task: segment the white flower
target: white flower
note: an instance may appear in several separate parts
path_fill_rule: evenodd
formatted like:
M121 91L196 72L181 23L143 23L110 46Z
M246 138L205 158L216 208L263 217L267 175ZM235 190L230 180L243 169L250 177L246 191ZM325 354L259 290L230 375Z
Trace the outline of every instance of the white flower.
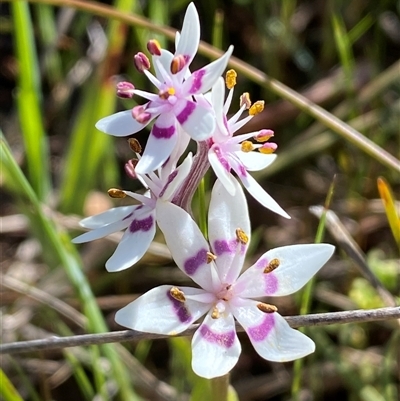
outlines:
M194 140L199 141L205 140L211 136L215 127L215 118L212 109L194 101L193 97L209 90L225 69L233 48L231 47L221 58L190 74L189 67L197 51L200 38L200 25L197 10L192 2L187 9L181 33L177 38L177 43L175 55L165 50L154 51L152 58L155 70L155 76L147 70L144 60L145 56L141 53L138 59L143 67L142 71L157 89L157 93L151 93L135 89L132 84L132 89L127 89L130 93L129 97L135 94L147 99L148 103L101 119L96 125L99 130L115 136L126 136L136 133L157 117L152 129L143 156L137 166L137 173L144 174L157 169L167 160L178 141L178 126L184 129ZM130 86L124 82L124 87ZM152 45L156 47L153 40Z
M138 177L149 190L144 196L129 191L115 190L117 197L129 196L139 201L140 205L117 207L97 215L86 218L81 221L79 225L92 230L72 239L73 243L82 243L98 239L123 229L127 228L113 255L106 261L106 269L111 272L120 271L130 267L142 258L155 236L157 215L156 208L157 200L162 199L164 203L171 200L188 174L192 164L192 156L190 153L181 165L175 170L175 158L171 158L160 171L158 175L153 172L148 175L138 175Z
M241 351L241 346L235 330L235 319L244 327L256 351L264 358L273 361L287 361L302 357L314 351L315 346L312 340L300 332L291 328L283 317L278 314L275 307L250 298L287 295L299 290L331 257L335 247L327 244L314 244L287 246L270 250L260 257L258 261L240 276L250 236L250 225L246 201L240 185L234 181L235 197L229 194L220 181L217 181L212 192L208 221L209 235L209 245L192 219L185 211L173 204L161 201L157 203L158 224L164 235L168 246L179 268L202 288L180 287L165 285L152 289L116 313L115 322L132 329L145 332L172 335L182 332L202 316L207 314L192 340L192 366L195 373L206 378L222 376L231 370L237 362Z
M254 137L262 139L263 137L267 139L274 134L271 130L265 130L234 136L235 132L246 124L255 115L250 115L239 121L240 116L247 107L244 100L239 111L227 121L226 115L229 110L233 94L233 86L224 105L224 99L225 89L223 79L221 76L213 87L210 101L216 115L217 123L217 127L212 137L212 143L208 155L209 161L215 173L230 194L234 195L235 191L235 187L234 182L236 181L230 171L233 170L251 195L265 207L282 216L287 218L291 218L278 204L260 185L247 171L257 171L265 168L271 164L277 156L269 153L274 144L266 143L262 145L258 144L253 144L247 140ZM259 152L251 151L253 150L259 150Z

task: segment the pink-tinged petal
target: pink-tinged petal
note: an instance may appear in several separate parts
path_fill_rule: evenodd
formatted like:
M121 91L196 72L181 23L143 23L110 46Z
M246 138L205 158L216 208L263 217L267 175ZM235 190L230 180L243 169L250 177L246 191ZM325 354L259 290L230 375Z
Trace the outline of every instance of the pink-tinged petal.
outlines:
M111 135L116 136L125 136L133 134L139 131L145 127L150 120L145 124L140 123L135 120L132 116L131 110L126 110L128 111L119 112L103 118L97 122L95 126L98 130ZM156 117L155 114L152 118Z
M203 141L210 138L215 128L215 116L210 108L206 108L190 100L180 99L174 107L174 112L178 121L182 127L191 137L193 139L197 141Z
M229 161L221 150L219 146L215 144L211 148L208 153L208 159L213 170L217 177L222 183L230 195L234 195L236 186L235 184L236 180L235 179L230 172L230 168Z
M182 164L169 176L167 182L162 190L159 195L160 198L163 198L163 200L170 200L174 195L188 175L191 169L192 163L192 155L190 152Z
M171 113L166 113L159 116L152 129L142 156L137 165L135 170L137 174L146 174L162 166L171 154L176 144L178 137L177 133L175 116Z
M159 56L154 56L152 57L153 61L153 65L157 79L162 82L164 82L164 77L159 67L160 63L164 71L169 71L172 59L173 59L173 54L170 52L166 50L162 49L161 51L161 55Z
M141 217L135 217L130 223L124 234L113 255L107 260L105 267L110 272L117 272L129 268L140 260L146 252L154 238L156 229L155 218L155 211L151 210L150 212L141 214Z
M235 317L243 327L247 333L252 344L259 355L267 360L277 362L285 362L303 357L315 351L315 345L312 340L297 330L292 329L283 317L276 313L265 313L260 311L257 307L257 302L250 300L237 300L237 304L231 307Z
M227 374L237 363L241 350L241 346L235 330L235 325L233 317L230 313L224 314L217 319L213 319L209 313L194 335L192 342L192 367L194 372L199 376L209 379Z
M196 8L193 3L190 3L186 11L181 32L180 35L175 54L178 55L183 55L188 66L193 59L197 51L200 39L200 24L198 14Z
M281 247L270 250L260 257L258 261L241 275L235 285L235 292L239 297L250 298L266 296L283 296L291 294L302 288L319 270L330 258L334 251L334 246L327 244L301 244ZM263 273L268 266L273 266L276 268L268 273Z
M239 275L242 268L248 244L243 244L237 240L236 232L237 228L243 230L250 240L251 232L248 210L246 199L242 189L238 182L234 179L235 195L233 196L228 193L221 181L217 180L214 185L211 196L208 218L208 226L209 240L212 250L217 257L215 261L221 282L233 283ZM232 263L234 259L236 263Z
M211 273L212 265L207 263L207 252L209 252L209 248L208 244L197 225L186 211L175 205L165 201L159 200L156 207L157 222L164 235L167 245L178 267L198 284L205 289L212 292L214 288L212 275Z
M260 203L265 207L274 212L286 218L290 219L290 217L279 205L258 183L251 175L246 173L245 175L239 174L238 175L242 182L245 187L252 196Z
M217 80L223 73L226 67L233 50L233 46L230 46L227 52L223 56L204 67L198 70L193 72L189 78L184 82L182 90L188 95L194 95L207 92L214 84Z
M254 151L248 152L244 152L240 151L235 153L240 160L248 171L258 171L263 169L267 167L274 162L277 156L273 154L264 154Z
M113 208L99 214L85 218L79 222L79 225L85 228L92 229L96 229L123 219L137 208L138 206L134 205L130 206L117 207Z
M173 335L177 334L185 330L193 323L208 311L210 307L208 304L190 300L183 302L178 301L171 296L170 291L172 286L168 285L164 285L159 287L154 288L143 295L117 312L115 316L115 321L122 326L139 331L158 334ZM204 290L188 287L178 287L185 295L194 295L203 294Z

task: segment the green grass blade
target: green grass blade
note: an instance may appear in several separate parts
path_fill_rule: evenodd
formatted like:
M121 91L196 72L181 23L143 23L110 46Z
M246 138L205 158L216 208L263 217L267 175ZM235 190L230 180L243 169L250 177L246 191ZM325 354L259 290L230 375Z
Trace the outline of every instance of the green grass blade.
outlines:
M5 401L23 401L22 397L20 396L18 392L5 374L1 368L0 370L0 394L4 400Z
M29 180L35 192L40 200L44 200L48 194L50 189L50 178L48 150L48 144L43 125L41 110L41 93L39 71L35 44L33 39L34 35L28 3L24 1L19 1L11 3L14 27L15 49L19 67L18 86L16 93L16 97L19 117L25 148Z
M37 218L34 224L40 224L43 232L47 235L41 248L46 252L50 247L57 254L60 264L64 269L79 298L84 314L88 320L88 331L96 333L107 332L108 328L97 304L88 281L83 273L83 269L81 261L67 234L54 225L53 221L46 215L36 195L23 174L21 170L15 161L7 144L3 136L1 136L0 149L0 157L7 185L11 180L14 193L19 199L25 203L29 203L31 211ZM104 354L110 361L113 373L124 401L125 400L133 401L138 399L131 389L129 374L126 371L117 354L115 348L111 345L105 345L100 347Z

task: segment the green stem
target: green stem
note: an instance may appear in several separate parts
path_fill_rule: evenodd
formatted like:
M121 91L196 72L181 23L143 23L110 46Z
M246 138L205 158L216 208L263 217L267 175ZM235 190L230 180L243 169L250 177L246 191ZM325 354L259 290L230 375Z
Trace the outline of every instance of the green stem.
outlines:
M229 378L229 374L226 374L226 375L219 377L214 378L210 380L211 384L211 397L210 401L226 401L228 400Z

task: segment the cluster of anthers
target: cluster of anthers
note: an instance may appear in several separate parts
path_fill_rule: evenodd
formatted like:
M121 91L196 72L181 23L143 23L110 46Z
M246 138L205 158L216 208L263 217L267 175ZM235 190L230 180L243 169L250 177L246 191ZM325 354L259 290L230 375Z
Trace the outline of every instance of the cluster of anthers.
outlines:
M235 319L244 328L257 352L265 359L273 361L287 361L305 356L314 351L314 343L302 333L291 328L274 307L261 298L287 295L299 290L330 258L335 248L327 244L292 245L270 250L264 254L249 268L240 275L251 236L248 208L240 181L250 194L265 207L284 217L290 217L248 172L266 169L275 159L276 144L269 141L274 132L266 129L241 135L233 135L265 107L263 101L252 103L247 92L240 97L240 109L227 119L236 83L236 71L228 70L225 81L221 76L232 52L232 47L219 59L191 73L189 67L199 47L200 26L196 7L191 3L187 9L181 33L177 34L175 54L163 49L156 40L150 40L147 46L151 59L141 52L134 56L134 63L138 71L144 74L156 88L156 94L139 90L130 82L122 82L117 85L117 95L124 98L143 97L146 103L101 119L96 125L99 130L115 136L126 136L136 133L154 120L144 152L136 139L129 139L129 144L136 157L126 163L125 170L130 177L139 180L147 190L144 194L118 189L109 189L109 196L116 198L130 197L140 203L116 208L82 220L81 225L91 230L74 239L76 243L91 241L121 230L126 230L116 250L106 264L107 271L118 271L128 268L140 260L154 239L157 224L178 267L197 284L198 288L167 285L154 288L117 312L116 321L123 326L139 331L170 335L182 332L204 315L206 315L192 339L192 367L198 375L208 378L221 376L229 372L237 362L241 349L235 328ZM208 242L189 213L191 199L200 181L211 165L217 178L212 190L208 216ZM190 139L197 141L198 149L194 158L190 152L179 165L179 160L186 150ZM229 91L225 101L225 85ZM240 118L246 109L249 115ZM155 74L149 72L152 64Z

